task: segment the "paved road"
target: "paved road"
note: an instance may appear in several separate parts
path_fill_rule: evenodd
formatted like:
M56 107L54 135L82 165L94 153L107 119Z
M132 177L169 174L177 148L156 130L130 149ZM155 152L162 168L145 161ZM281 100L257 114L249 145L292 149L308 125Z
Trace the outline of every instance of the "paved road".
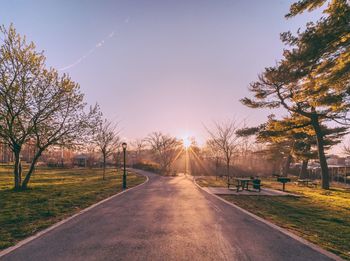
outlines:
M2 259L7 260L113 260L247 260L284 260L331 260L325 256L257 220L226 204L196 187L191 180L184 177L167 178L154 175L144 172L149 178L149 182L100 205L10 253Z

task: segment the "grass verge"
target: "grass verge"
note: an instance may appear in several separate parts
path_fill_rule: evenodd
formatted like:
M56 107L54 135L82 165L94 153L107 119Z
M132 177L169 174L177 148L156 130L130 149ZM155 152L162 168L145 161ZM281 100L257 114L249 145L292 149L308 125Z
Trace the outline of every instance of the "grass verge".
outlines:
M285 228L298 235L344 258L350 260L350 191L345 188L337 187L333 187L328 191L316 188L301 187L293 183L288 183L286 187L288 192L301 195L303 197L281 196L248 196L222 195L221 197L281 227ZM207 178L198 178L197 183L202 186L225 186L226 182L221 179L215 179L215 177L209 177ZM267 187L281 190L281 184L271 179L266 179L261 182Z
M106 174L106 179L102 180L102 169L45 169L37 170L33 176L28 190L17 192L12 189L12 179L11 170L6 168L0 168L0 249L4 249L13 245L20 240L25 238L65 218L70 216L91 205L101 200L121 191L122 184L121 173L116 174L116 169L107 169ZM145 181L145 177L129 172L127 177L128 187L133 187Z

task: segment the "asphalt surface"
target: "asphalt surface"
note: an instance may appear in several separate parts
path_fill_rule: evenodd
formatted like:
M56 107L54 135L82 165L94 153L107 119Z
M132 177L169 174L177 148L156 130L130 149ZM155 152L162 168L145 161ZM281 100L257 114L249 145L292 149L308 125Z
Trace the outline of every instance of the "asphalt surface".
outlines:
M251 260L283 261L292 260L332 260L322 254L223 202L201 190L189 179L183 176L171 178L157 176L146 172L142 172L149 177L149 182L130 191L114 198L69 221L1 258L5 260L109 260Z

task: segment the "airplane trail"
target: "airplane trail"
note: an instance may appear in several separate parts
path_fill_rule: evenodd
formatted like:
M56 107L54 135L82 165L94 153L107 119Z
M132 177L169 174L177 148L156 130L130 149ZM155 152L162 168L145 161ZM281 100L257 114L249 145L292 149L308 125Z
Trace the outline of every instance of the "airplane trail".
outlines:
M105 43L107 41L115 35L114 31L112 31L112 32L108 34L109 35L100 41L91 49L86 53L79 58L74 62L68 65L58 69L60 70L58 71L63 71L71 68L74 67L79 64L93 53L95 52L97 48L101 48Z
M68 65L58 69L60 71L64 71L74 67L81 63L81 62L87 58L99 48L100 48L110 39L115 36L115 32L113 31L112 30L105 38L100 41L91 49L86 53L80 57L74 62ZM125 24L129 23L130 19L130 17L126 17L124 21Z

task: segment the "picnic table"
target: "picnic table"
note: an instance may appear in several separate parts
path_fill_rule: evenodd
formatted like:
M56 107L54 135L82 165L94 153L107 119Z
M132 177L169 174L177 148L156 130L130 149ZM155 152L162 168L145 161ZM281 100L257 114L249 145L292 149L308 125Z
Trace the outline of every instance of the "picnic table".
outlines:
M249 183L252 182L252 179L248 178L235 178L235 179L237 183L236 188L237 186L237 192L239 192L239 190L241 187L243 192L244 189L249 190Z
M236 183L237 192L239 192L241 188L242 192L244 189L248 191L249 189L249 185L251 185L254 189L258 189L260 193L261 186L260 182L262 181L260 179L244 178L234 178L234 180ZM232 183L229 183L228 186L229 188L229 185L232 185Z

